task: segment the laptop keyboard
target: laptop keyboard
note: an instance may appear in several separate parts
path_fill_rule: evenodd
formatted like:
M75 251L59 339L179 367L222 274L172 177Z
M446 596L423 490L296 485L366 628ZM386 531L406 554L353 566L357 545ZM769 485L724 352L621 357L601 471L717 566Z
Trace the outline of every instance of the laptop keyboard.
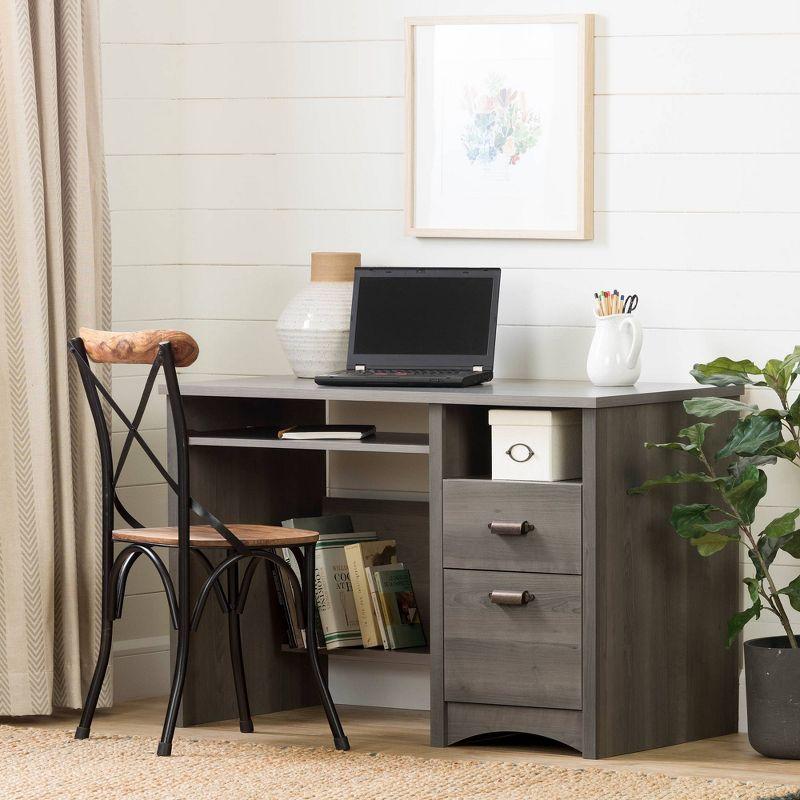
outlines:
M356 374L360 374L382 376L444 376L449 375L462 374L469 370L443 369L384 369L380 370L372 369L365 369L357 372Z

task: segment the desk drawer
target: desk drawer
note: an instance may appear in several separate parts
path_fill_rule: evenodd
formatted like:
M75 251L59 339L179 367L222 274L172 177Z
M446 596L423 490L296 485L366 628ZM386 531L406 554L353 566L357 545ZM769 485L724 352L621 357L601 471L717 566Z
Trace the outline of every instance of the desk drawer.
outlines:
M445 480L443 487L443 530L444 566L451 568L506 570L581 574L581 484L576 482L552 483L536 483L478 480ZM509 523L519 525L526 521L534 528L523 535L491 532L490 523ZM495 530L512 530L512 526L496 526Z
M581 578L577 576L460 570L444 570L444 666L445 700L450 701L573 709L581 709ZM533 597L525 605L497 605L490 598L490 593L499 591L511 593L529 592Z

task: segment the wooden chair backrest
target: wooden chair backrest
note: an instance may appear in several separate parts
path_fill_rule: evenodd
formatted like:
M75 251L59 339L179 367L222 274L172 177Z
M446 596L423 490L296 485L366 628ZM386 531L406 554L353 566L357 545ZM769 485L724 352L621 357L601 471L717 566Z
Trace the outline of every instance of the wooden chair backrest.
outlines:
M186 367L195 362L199 354L199 347L194 338L185 332L167 329L124 332L101 331L80 327L79 332L89 358L96 363L125 364L152 364L157 355L159 344L166 341L170 341L176 367Z

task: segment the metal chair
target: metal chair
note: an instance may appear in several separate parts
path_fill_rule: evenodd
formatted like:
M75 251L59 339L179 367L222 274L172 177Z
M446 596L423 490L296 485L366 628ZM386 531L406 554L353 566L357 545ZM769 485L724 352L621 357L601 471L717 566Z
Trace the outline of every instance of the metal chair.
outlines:
M80 328L80 337L69 340L68 347L77 363L97 432L102 468L102 633L97 662L74 738L87 739L110 657L114 621L121 617L127 577L135 561L143 555L154 565L164 586L172 624L178 633L177 653L164 725L157 752L161 756L170 755L186 674L190 635L196 630L210 593L214 592L228 618L230 650L241 732L253 732L241 649L240 618L257 565L264 560L284 570L294 590L299 620L304 621L309 660L337 750L350 748L319 664L315 619L314 574L317 533L265 525L225 525L190 496L188 436L176 369L194 363L200 350L190 335L170 330L116 333ZM133 441L138 443L177 497L177 527L146 528L124 507L115 491ZM138 429L157 376L161 369L167 384L169 408L174 422L177 481L171 476L146 443ZM152 364L133 420L129 420L91 369L90 362ZM116 467L113 462L110 436L102 400L120 419L128 430ZM155 550L159 547L178 549L178 583L177 594L165 563ZM192 605L189 592L192 555L208 575ZM273 551L275 547L290 547L303 573L302 587L291 567ZM215 567L205 554L211 548L224 551L224 559ZM113 529L114 509L131 529ZM114 542L128 544L114 557ZM206 524L190 525L190 513ZM239 563L247 562L240 580ZM227 579L225 590L221 582L223 574Z

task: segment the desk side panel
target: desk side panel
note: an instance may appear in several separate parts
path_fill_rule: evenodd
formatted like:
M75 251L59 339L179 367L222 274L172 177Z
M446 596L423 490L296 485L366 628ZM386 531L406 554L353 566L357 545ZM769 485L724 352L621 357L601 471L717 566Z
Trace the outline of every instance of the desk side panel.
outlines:
M675 533L668 521L673 504L709 501L709 494L699 486L663 487L643 496L629 496L625 491L649 478L690 466L687 454L645 449L642 443L673 441L678 430L690 422L680 402L583 411L584 452L584 756L605 757L736 732L738 715L737 656L735 648L726 649L724 639L727 621L738 607L738 554L734 546L705 559ZM708 451L718 448L722 437L712 430L708 442Z

